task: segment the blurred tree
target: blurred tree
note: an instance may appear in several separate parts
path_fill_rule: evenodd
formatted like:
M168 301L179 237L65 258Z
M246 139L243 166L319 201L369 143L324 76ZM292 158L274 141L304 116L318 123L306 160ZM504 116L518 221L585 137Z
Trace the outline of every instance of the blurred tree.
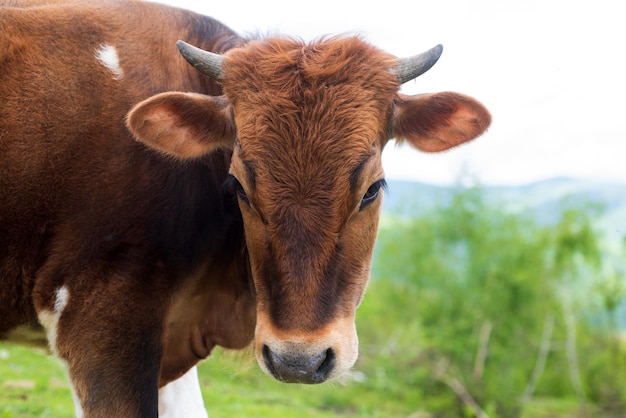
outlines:
M581 323L582 337L580 354L581 364L581 372L585 389L589 400L599 405L602 413L612 417L621 417L626 416L626 346L620 328L619 316L620 310L625 307L626 295L626 268L623 261L626 257L626 240L623 240L613 257L604 257L602 274L597 276L590 293L597 301L598 305L594 311L590 321Z
M556 225L538 225L532 218L508 212L498 205L487 204L479 187L459 188L450 205L440 206L431 213L416 219L395 219L381 232L375 266L376 276L402 289L402 299L412 298L403 309L403 316L411 315L414 326L419 328L420 340L413 343L413 366L428 370L428 381L418 382L432 401L430 407L438 416L519 417L525 405L538 391L543 395L577 395L582 403L586 399L585 370L581 370L577 332L587 308L576 295L575 289L584 289L584 279L597 275L601 265L598 231L594 227L589 207L566 209ZM545 376L551 387L541 384Z

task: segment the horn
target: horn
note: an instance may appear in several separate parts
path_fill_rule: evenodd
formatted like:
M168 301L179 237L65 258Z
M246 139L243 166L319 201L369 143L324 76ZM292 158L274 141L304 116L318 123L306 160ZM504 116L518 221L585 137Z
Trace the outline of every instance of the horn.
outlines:
M222 80L224 77L224 73L222 68L223 56L221 55L206 51L191 45L179 39L176 44L182 56L195 68L202 73L215 80Z
M427 71L437 62L441 55L444 47L440 44L427 51L417 55L405 58L401 58L396 66L392 71L397 77L402 84L411 80L423 74Z

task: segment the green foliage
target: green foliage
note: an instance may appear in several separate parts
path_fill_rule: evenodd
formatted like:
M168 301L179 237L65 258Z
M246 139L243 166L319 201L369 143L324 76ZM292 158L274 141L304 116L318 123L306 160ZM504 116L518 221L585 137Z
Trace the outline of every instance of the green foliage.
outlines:
M585 375L587 376L586 391L591 401L601 405L601 409L606 413L613 416L623 416L626 410L626 346L623 339L625 334L621 332L618 320L619 309L626 297L626 276L623 261L626 256L626 241L623 241L618 260L619 266L612 265L604 266L604 274L600 275L592 285L592 290L598 301L598 308L592 322L588 324L583 324L584 329L581 344L581 361Z
M622 412L626 374L623 346L616 342L615 331L594 327L590 320L616 308L625 295L604 290L604 305L599 308L591 303L589 283L602 276L601 235L591 221L601 211L598 207L572 206L563 212L557 225L539 225L533 219L511 213L496 205L484 203L480 188L459 189L450 205L439 207L422 217L411 219L387 219L379 240L375 269L379 281L385 280L401 290L404 298L409 297L414 327L419 330L419 340L413 342L414 364L427 371L416 385L426 392L427 409L442 417L479 416L519 417L534 396L576 398L583 410L589 401L602 405L609 403ZM406 310L406 306L401 300L397 305Z

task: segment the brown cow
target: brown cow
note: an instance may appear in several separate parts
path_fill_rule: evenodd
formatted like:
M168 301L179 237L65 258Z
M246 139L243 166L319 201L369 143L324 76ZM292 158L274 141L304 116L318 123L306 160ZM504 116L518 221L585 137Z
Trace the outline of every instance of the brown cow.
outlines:
M91 417L132 416L205 416L193 367L215 347L240 348L254 341L260 367L284 382L319 383L339 376L353 365L358 354L354 315L367 283L384 185L380 153L391 137L428 152L448 149L480 135L490 123L490 115L476 100L454 93L407 96L398 93L401 84L428 70L441 54L441 47L404 61L378 50L357 37L323 38L309 44L285 37L246 41L214 19L166 6L132 1L38 5L48 2L5 0L0 16L0 333L10 338L20 326L39 323L45 328L52 351L67 364L78 413ZM183 39L203 49L178 43L185 58L209 77L195 71L176 52L176 39Z

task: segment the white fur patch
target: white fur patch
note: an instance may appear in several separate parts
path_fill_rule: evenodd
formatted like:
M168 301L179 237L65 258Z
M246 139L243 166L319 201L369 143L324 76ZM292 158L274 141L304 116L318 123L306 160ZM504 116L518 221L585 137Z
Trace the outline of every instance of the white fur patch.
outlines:
M60 315L67 305L69 298L69 292L66 286L63 286L57 290L55 302L54 307L54 312Z
M59 320L68 302L70 297L68 288L65 285L57 289L53 310L53 311L44 310L38 313L38 317L39 321L46 331L49 345L52 352L56 354L56 339L58 330L57 329Z
M197 373L197 369L194 365L185 375L161 388L159 392L159 402L158 409L160 418L208 418L202 397Z
M70 384L71 392L75 408L75 414L76 418L82 418L84 414L82 407L82 406L78 397L75 392L73 384L72 384L70 380Z
M107 69L113 73L115 80L120 80L123 78L124 74L123 70L120 65L119 58L116 48L114 46L103 44L96 51L96 59L102 63Z
M68 288L65 285L56 290L55 301L53 307L53 311L44 310L38 313L38 318L43 327L45 328L49 345L51 350L58 358L56 346L56 342L58 331L58 323L61 316L69 301L70 296ZM71 391L75 407L75 413L77 418L82 418L83 414L82 407L71 382L70 383ZM67 368L67 363L61 359L61 363Z

